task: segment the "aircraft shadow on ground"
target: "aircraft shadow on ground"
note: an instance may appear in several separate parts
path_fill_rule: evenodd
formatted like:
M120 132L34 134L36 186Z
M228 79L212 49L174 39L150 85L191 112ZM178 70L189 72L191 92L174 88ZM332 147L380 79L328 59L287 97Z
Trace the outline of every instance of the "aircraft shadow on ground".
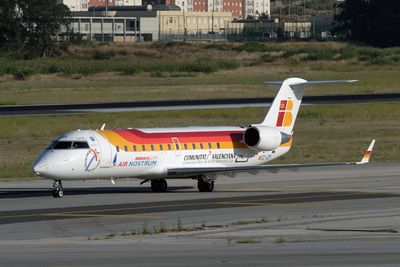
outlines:
M152 193L151 188L149 187L91 187L89 188L64 188L64 192L65 196L83 195L100 194L112 194L135 193ZM6 189L0 189L0 199L15 198L24 198L41 197L52 196L52 188L8 188ZM195 187L187 186L175 186L173 187L168 187L168 191L166 193L170 192L179 193L198 192L196 191L179 191L184 190L192 189Z

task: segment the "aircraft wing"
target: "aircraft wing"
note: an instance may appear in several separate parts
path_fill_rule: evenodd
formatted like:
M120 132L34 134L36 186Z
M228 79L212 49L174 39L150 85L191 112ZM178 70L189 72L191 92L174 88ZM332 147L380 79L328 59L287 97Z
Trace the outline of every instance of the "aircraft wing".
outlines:
M217 174L229 174L237 172L243 172L256 173L260 171L269 171L275 173L282 169L292 169L296 170L301 168L314 167L332 166L355 165L359 165L369 163L369 160L372 154L373 147L375 143L373 139L370 145L359 162L347 162L325 163L319 163L297 164L277 164L265 165L245 166L223 167L209 167L187 168L176 168L168 169L168 177L189 177L198 175Z

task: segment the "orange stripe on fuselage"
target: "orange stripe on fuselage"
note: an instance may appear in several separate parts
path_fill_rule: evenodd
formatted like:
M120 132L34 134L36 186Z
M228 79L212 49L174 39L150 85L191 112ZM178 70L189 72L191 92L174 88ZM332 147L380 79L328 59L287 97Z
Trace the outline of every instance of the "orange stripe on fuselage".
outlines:
M180 149L194 150L196 149L209 149L208 142L214 150L217 148L217 143L219 143L220 149L239 148L247 147L242 142L243 131L221 131L199 132L178 132L156 133L147 133L134 129L130 130L113 130L97 131L112 144L121 148L127 146L129 151L131 151L133 145L139 145L136 151L143 151L141 146L144 145L147 151L153 150L157 151L161 150L158 145L172 144L172 138L178 138L181 146ZM203 148L200 147L200 144L203 144ZM196 148L193 148L193 144L195 144ZM153 144L153 149L149 148ZM173 151L175 146L171 146ZM165 146L162 150L166 150Z

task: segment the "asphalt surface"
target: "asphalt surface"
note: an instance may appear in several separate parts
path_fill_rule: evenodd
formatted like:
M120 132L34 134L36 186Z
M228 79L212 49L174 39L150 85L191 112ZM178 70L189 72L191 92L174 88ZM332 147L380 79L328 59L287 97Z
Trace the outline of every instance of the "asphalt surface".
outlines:
M168 193L152 193L147 184L140 186L137 180L118 180L115 187L108 181L64 182L65 196L61 199L54 199L51 195L51 181L43 180L0 183L0 266L188 266L217 266L221 265L238 266L398 266L400 259L400 164L372 165L361 166L313 168L296 172L283 171L276 174L240 175L234 179L223 177L217 179L215 191L211 193L199 193L193 180L170 180ZM164 233L142 234L144 228L148 232L162 228L168 230ZM178 228L182 231L170 231Z
M0 116L9 116L62 115L67 115L87 113L114 112L145 111L174 110L202 109L223 108L261 107L265 107L267 103L271 103L274 98L245 98L243 99L215 99L193 100L177 100L155 101L122 102L104 103L76 104L33 105L0 106ZM388 94L369 94L347 95L313 96L305 96L303 100L303 104L341 104L358 103L381 102L400 102L400 94L390 93Z

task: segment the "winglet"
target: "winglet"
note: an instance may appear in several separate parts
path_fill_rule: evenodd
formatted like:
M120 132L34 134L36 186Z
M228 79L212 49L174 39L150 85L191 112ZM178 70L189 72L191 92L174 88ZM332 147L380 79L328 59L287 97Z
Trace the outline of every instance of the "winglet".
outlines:
M375 143L375 139L373 139L367 150L364 154L363 157L360 162L355 163L359 165L361 164L364 164L369 163L369 160L372 155L373 148Z

